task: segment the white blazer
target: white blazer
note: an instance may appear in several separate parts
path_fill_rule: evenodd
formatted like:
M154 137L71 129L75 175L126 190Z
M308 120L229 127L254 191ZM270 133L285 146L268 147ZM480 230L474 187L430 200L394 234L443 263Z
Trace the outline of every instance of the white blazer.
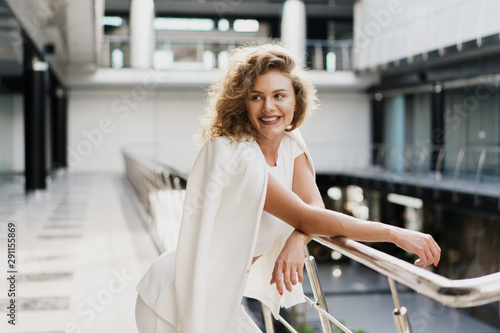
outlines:
M276 240L272 249L252 265L252 260L265 199L268 176L263 155L255 141L232 142L227 138L219 137L207 141L200 151L189 176L177 249L163 254L152 264L137 286L137 291L145 303L163 319L177 327L179 332L198 333L216 333L237 331L237 323L232 322L243 295L259 299L269 307L276 317L280 306L291 306L304 301L301 285L295 286L293 291L280 296L269 282L276 258L283 247L288 235L284 235ZM306 153L311 171L315 175L311 157L299 132L295 131L285 133L291 136Z

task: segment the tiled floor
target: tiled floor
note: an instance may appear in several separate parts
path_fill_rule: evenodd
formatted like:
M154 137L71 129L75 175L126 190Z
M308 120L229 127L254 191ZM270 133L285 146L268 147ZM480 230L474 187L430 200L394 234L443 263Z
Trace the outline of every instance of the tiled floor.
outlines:
M19 179L13 179L0 185L0 220L1 236L0 260L5 276L7 269L6 231L8 222L16 223L16 257L16 326L8 324L5 314L0 317L0 332L35 332L39 333L80 332L137 332L134 321L135 285L156 254L149 237L142 227L131 203L130 191L123 177L111 176L73 176L53 181L48 191L25 197L23 190L23 185ZM10 299L5 291L9 288L6 279L1 279L0 308L5 309Z
M3 178L0 183L0 261L5 277L7 273L7 223L12 222L17 225L16 238L16 326L10 325L4 312L9 301L6 290L10 287L6 278L0 279L0 305L2 312L0 319L0 332L47 333L91 333L137 332L134 321L135 285L158 253L143 225L145 220L132 191L125 178L118 175L73 175L52 181L48 191L28 196L24 195L23 185L20 178ZM369 333L386 333L395 332L391 313L394 307L385 278L356 264L343 264L338 267L343 273L335 279L332 275L332 265L320 265L319 270L330 311L354 330L363 329ZM445 308L402 287L401 302L408 308L414 333L473 333L487 333L500 331L456 310ZM308 314L310 326L319 327L319 319L311 309ZM306 293L310 291L306 281L305 286Z

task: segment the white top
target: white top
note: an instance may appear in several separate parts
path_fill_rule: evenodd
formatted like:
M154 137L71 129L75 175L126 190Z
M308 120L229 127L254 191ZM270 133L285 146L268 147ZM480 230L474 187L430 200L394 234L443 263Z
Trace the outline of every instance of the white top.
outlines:
M276 166L272 167L266 164L268 173L288 189L292 190L294 166L294 159L304 152L297 143L297 142L287 135L284 135L278 149L278 156ZM259 231L258 232L257 241L254 253L255 257L267 253L272 247L275 240L281 235L285 233L290 233L291 227L290 225L276 217L264 211L262 215Z

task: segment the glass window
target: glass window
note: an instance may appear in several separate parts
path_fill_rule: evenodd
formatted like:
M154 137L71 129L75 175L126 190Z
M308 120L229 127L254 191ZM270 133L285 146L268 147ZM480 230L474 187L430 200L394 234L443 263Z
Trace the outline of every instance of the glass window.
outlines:
M406 171L417 173L428 172L430 169L431 150L432 146L430 137L431 133L431 114L430 93L418 93L413 95L407 95L405 99L405 140L407 149L405 157L406 163Z
M336 70L336 63L337 59L336 58L336 54L333 52L328 52L326 58L326 68L328 72L335 72Z
M234 21L233 26L234 31L239 32L257 32L259 29L259 21L252 19L238 19Z
M153 25L156 30L186 31L212 31L216 25L212 19L204 18L155 18Z
M205 50L203 53L203 65L204 69L209 70L214 69L215 65L215 57L214 53L208 50Z
M124 55L122 50L118 49L114 49L112 52L112 67L115 69L120 69L124 67Z
M424 173L430 170L431 145L430 135L431 129L431 116L430 93L418 93L410 95L397 95L387 97L385 101L384 120L384 155L385 167L391 171L397 173L407 172L414 173Z
M218 27L219 31L225 32L229 30L230 28L230 24L228 20L226 19L220 19L218 22Z
M385 162L385 166L391 171L397 173L402 173L404 169L405 145L405 101L403 95L397 95L395 96L387 97L385 105L384 116L384 124Z
M229 52L225 50L222 50L218 55L218 68L224 70L228 68L229 62Z
M490 177L500 177L500 113L498 84L484 82L484 84L464 87L445 91L445 133L446 137L445 144L447 155L445 161L448 172L454 172L457 167L461 177L475 178L479 166L482 166L481 172L482 180L486 180ZM485 160L480 164L481 159Z

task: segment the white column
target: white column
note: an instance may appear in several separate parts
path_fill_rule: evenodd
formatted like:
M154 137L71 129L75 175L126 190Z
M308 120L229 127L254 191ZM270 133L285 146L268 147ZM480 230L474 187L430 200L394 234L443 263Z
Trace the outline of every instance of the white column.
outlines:
M132 68L140 68L144 69L152 67L153 52L156 46L155 29L154 31L153 22L155 17L154 4L153 0L131 0L130 17L130 62Z
M300 0L286 0L283 6L281 29L281 39L285 47L299 58L299 65L303 67L305 64L306 42L306 11L304 2Z

